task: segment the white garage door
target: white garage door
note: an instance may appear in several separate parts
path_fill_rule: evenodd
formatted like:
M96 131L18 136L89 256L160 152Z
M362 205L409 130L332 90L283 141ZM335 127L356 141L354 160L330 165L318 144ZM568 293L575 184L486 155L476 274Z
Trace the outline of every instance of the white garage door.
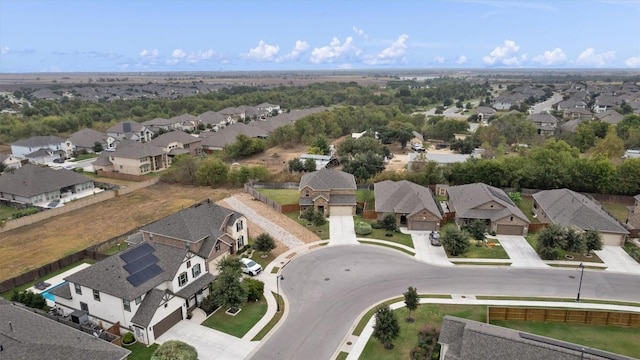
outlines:
M331 215L342 216L353 216L353 207L351 206L331 206L330 209L330 217Z
M623 237L621 234L605 233L601 233L601 237L603 244L603 245L610 246L624 246Z

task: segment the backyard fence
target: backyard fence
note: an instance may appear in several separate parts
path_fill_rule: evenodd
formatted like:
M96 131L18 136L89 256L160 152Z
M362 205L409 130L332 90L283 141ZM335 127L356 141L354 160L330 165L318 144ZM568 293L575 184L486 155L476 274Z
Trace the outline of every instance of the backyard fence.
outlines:
M117 172L100 170L97 170L96 173L98 176L108 178L122 180L139 182L144 181L150 178L147 176L139 175L135 175Z
M499 307L489 306L487 310L487 321L499 320L518 321L549 322L576 323L594 325L621 326L628 327L640 327L640 313L590 310L559 309Z
M244 187L244 191L252 196L253 198L262 202L274 209L280 213L282 213L282 207L281 205L265 196L256 190L250 185L245 183ZM263 187L266 188L268 187Z

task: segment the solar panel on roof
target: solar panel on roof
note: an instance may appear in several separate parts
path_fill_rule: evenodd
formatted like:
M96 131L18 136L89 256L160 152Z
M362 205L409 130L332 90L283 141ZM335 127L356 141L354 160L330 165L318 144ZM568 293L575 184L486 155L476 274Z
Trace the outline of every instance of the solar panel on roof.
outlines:
M130 275L137 272L152 264L156 264L159 260L153 253L149 253L139 258L138 258L131 262L126 264L124 268Z
M140 285L159 274L163 272L163 271L158 265L154 263L127 277L127 279L132 285L136 287Z
M512 203L511 199L505 194L491 187L488 187L489 190L493 196L507 203Z
M148 254L153 252L155 250L149 243L145 243L120 255L121 259L128 263L129 263Z

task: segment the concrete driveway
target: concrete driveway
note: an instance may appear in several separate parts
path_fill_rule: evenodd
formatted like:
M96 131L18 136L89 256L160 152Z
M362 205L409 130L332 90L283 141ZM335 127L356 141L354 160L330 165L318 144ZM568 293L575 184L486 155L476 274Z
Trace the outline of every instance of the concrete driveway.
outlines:
M403 229L402 232L410 234L413 242L416 253L415 257L420 260L430 264L444 266L450 266L454 265L448 260L445 250L442 246L431 246L429 238L430 231L412 231Z
M329 217L330 235L330 240L328 245L355 245L359 244L356 239L356 236L354 226L354 220L352 216L342 216L332 215Z
M607 266L606 271L610 271L623 273L636 274L640 275L640 264L630 257L621 247L615 246L603 246L603 249L595 252Z
M230 360L245 359L256 346L257 342L255 343L238 338L209 328L192 322L188 320L182 320L158 338L155 342L161 344L169 340L178 340L186 343L194 347L198 351L198 360Z
M540 258L533 248L529 244L523 236L507 235L497 235L495 236L509 256L512 262L511 266L518 267L545 268L549 267Z

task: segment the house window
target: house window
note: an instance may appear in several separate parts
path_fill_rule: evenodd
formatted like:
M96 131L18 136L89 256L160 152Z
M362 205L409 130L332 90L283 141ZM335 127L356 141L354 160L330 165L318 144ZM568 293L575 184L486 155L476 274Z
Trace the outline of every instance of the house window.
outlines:
M187 273L185 272L184 272L179 275L178 283L179 281L179 286L183 286L187 283L188 277Z
M309 190L305 190L305 197L309 197L310 195L310 191Z
M242 220L241 220L236 223L236 231L240 231L243 230L243 224Z
M244 237L242 234L240 237L239 235L238 242L238 247L243 247L244 245Z
M124 310L130 312L131 310L130 301L128 300L123 299L123 306Z
M191 260L187 261L187 268L190 268L191 266L191 261L189 261Z
M200 264L196 264L192 269L192 277L195 278L199 276L201 272Z
M98 301L102 300L100 298L100 292L96 290L93 290L93 296L94 300Z
M81 286L78 284L74 284L74 286L76 294L82 295L82 293Z
M141 297L137 297L135 300L135 303L136 305L140 304L142 300L141 301Z
M510 221L513 221L513 216L511 216L510 219Z
M82 302L80 302L80 307L82 311L89 312L88 305L86 303Z
M215 245L215 250L217 253L220 249L220 244L218 241Z
M534 209L538 209L538 206L536 202L535 201L533 205Z

